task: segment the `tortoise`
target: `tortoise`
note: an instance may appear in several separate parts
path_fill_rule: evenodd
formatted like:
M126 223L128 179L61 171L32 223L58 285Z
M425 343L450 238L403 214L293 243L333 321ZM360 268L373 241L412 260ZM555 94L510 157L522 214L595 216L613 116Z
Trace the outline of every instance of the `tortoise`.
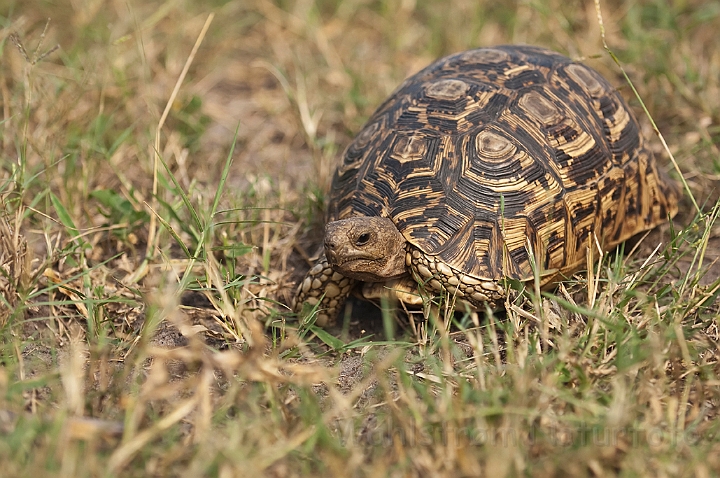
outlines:
M534 46L507 45L466 51L441 58L403 82L376 111L347 148L333 177L327 215L323 253L298 287L293 306L299 313L304 302L318 306L318 326L332 325L356 283L389 289L415 280L414 289L399 287L398 298L411 303L418 284L431 293L443 293L476 309L500 308L508 293L507 278L526 283L538 276L543 287L553 284L586 265L587 248L599 244L605 251L675 216L681 188L660 169L641 135L637 120L619 93L595 70L555 52Z

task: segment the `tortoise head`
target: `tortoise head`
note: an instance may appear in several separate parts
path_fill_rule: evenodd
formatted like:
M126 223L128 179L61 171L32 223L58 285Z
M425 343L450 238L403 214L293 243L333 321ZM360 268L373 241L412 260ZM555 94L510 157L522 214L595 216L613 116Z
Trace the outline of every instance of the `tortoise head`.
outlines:
M327 224L325 232L325 255L335 271L351 278L366 282L380 282L402 276L406 273L405 254L405 239L389 218L361 216L331 222Z

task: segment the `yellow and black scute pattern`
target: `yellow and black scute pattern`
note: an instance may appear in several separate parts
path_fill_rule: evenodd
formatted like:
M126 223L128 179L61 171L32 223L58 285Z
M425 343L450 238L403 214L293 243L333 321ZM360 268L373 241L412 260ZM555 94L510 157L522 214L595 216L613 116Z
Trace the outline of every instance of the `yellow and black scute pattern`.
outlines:
M569 273L585 264L586 248L596 237L605 250L666 220L677 212L678 187L658 169L652 154L645 146L635 118L618 92L593 69L548 50L529 46L502 46L468 51L443 58L406 80L376 112L346 151L333 181L328 222L355 216L384 216L392 219L418 258L413 267L428 263L457 276L495 282L504 277L528 281L533 275L529 253L535 254L546 282L561 274Z

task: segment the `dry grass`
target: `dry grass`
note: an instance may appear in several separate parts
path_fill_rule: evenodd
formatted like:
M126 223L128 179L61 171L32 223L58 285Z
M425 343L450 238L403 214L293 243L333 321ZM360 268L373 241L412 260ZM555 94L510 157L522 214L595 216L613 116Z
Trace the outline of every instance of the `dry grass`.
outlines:
M527 297L510 307L504 317L414 317L410 324L356 304L348 322L330 335L297 321L285 306L316 245L328 183L337 157L376 106L407 76L443 54L481 45L516 42L544 45L586 61L616 83L640 114L640 106L602 44L594 2L443 2L331 0L194 2L176 0L140 2L90 0L55 3L13 0L0 7L0 127L0 455L3 476L518 476L709 476L720 474L720 378L718 194L720 129L720 8L716 2L602 2L606 38L667 141L703 213L696 214L688 199L675 223L652 233L630 254L594 258L598 266L561 287L554 296ZM670 163L657 140L663 165Z

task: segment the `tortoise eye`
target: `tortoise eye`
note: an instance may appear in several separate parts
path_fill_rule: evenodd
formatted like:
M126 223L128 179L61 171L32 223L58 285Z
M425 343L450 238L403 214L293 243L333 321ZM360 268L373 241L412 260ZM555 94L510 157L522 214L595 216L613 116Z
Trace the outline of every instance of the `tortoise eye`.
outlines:
M363 246L367 244L370 240L371 236L370 233L362 233L356 240L356 245L359 246Z

